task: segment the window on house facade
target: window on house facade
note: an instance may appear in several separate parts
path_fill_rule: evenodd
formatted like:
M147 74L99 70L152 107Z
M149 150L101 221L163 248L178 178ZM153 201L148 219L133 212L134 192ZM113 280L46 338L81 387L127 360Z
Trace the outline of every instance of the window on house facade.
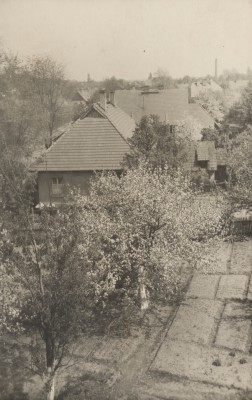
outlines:
M63 195L63 178L61 177L55 177L51 179L51 194L56 196L60 196Z
M202 168L207 169L208 163L208 161L206 160L200 160L202 161L198 161L198 165Z

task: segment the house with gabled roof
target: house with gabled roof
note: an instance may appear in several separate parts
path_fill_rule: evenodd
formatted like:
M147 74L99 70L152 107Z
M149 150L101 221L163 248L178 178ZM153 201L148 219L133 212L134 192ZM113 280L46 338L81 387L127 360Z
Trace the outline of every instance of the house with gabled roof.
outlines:
M122 168L121 163L125 154L129 151L129 145L126 140L131 137L135 128L135 121L117 106L114 103L112 94L109 102L107 102L105 92L103 92L99 103L93 104L84 117L78 120L64 133L60 137L31 168L38 173L38 192L39 202L44 204L59 203L63 201L68 189L72 187L78 187L82 194L86 195L89 191L91 177L98 171L111 170L121 173Z
M211 117L197 104L189 104L186 91L174 89L168 89L161 92L155 91L147 94L130 90L111 92L108 101L105 92L101 90L100 101L93 104L82 118L71 124L61 132L57 139L42 156L33 164L32 169L38 173L38 194L39 202L44 204L59 203L63 202L69 188L78 186L82 194L88 195L90 186L90 180L95 172L112 170L120 174L122 170L122 163L124 156L130 149L128 140L133 135L136 125L144 115L153 114L159 115L160 119L173 126L179 121L183 120L189 115L193 115L197 119L203 121L202 127L211 127ZM198 167L205 168L215 176L218 170L216 150L211 143L203 142L198 142L189 158L191 162L190 168Z

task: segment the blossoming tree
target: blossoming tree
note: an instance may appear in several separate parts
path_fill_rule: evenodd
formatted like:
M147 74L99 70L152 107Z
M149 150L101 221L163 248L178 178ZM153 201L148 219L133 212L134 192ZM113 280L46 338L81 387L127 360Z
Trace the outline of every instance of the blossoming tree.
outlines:
M181 267L185 261L193 266L201 256L202 243L222 231L222 218L225 205L214 198L211 202L199 200L199 194L193 187L189 179L179 171L171 175L168 169L157 169L153 170L142 164L136 169L129 170L119 179L115 174L102 174L93 182L89 198L79 197L78 201L83 221L82 233L86 237L82 240L83 246L83 258L93 264L93 271L100 273L99 285L96 289L99 294L101 309L104 314L114 298L117 311L116 316L122 315L127 306L135 306L143 309L147 308L149 303L161 300L166 301L172 298L177 290L181 279Z
M1 231L1 258L3 279L1 304L3 313L2 329L12 329L24 332L33 339L32 369L44 379L47 399L54 400L55 376L67 359L71 346L82 332L98 331L107 332L113 327L128 323L132 317L153 304L173 300L181 286L183 278L183 265L186 263L193 267L204 251L203 243L220 232L223 213L223 207L216 201L202 203L190 180L179 171L171 173L168 168L156 169L140 164L138 168L129 170L119 178L116 174L106 173L99 175L92 183L89 197L84 197L79 194L72 194L68 203L53 212L43 211L38 219L40 231L36 230L31 215L26 207L19 207L16 214Z

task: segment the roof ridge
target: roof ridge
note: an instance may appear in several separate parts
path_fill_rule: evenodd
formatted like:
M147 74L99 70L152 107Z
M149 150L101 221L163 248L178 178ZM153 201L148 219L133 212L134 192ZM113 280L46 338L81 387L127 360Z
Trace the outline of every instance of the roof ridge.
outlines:
M197 103L188 103L191 105L196 105L196 104L198 105L200 109L202 109L205 114L213 119L215 123L215 118L211 115L210 114L200 103L196 102Z
M97 103L93 103L91 108L88 110L83 119L85 119L87 114L89 113L92 108L93 108L104 117L108 120L125 142L128 143L127 138L125 138L123 134L120 132L120 128L117 125L115 121L113 121L113 116L111 121L111 115L105 110L103 110L103 109L97 101ZM132 120L135 125L135 121L125 112L119 107L110 103L108 104L112 107L113 107L120 112L128 119Z
M33 170L40 171L83 171L87 171L109 169L121 169L121 163L123 155L129 151L129 145L126 141L118 132L112 123L106 118L98 118L87 118L78 122L68 135L64 135L61 141L56 147L52 146L45 156L31 166Z
M128 143L128 141L127 140L119 130L115 123L111 121L111 120L108 115L107 117L109 121L114 127L125 142ZM125 112L118 107L114 105L112 106L118 109L123 112L126 116L130 118Z
M105 111L100 110L101 106L97 103L99 102L97 102L92 104L88 107L87 111L86 111L81 119L82 120L84 120L88 114L89 114L92 109L94 109L104 117L105 117L104 112ZM98 105L98 109L96 108Z

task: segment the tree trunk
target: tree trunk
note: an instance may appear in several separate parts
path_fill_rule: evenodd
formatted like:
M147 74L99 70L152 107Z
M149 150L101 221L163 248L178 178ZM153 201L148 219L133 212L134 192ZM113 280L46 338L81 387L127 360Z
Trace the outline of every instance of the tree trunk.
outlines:
M55 376L50 367L49 369L48 367L46 376L45 378L46 380L45 384L46 394L46 400L54 400L55 394Z
M149 307L149 303L147 297L146 288L144 282L144 268L142 265L140 268L139 284L140 283L139 289L140 301L140 308L141 310L145 310Z
M48 327L46 331L45 329L45 334L46 354L47 370L45 378L46 380L45 384L46 392L46 399L49 400L54 400L55 392L55 374L54 365L55 367L54 341L51 330Z

